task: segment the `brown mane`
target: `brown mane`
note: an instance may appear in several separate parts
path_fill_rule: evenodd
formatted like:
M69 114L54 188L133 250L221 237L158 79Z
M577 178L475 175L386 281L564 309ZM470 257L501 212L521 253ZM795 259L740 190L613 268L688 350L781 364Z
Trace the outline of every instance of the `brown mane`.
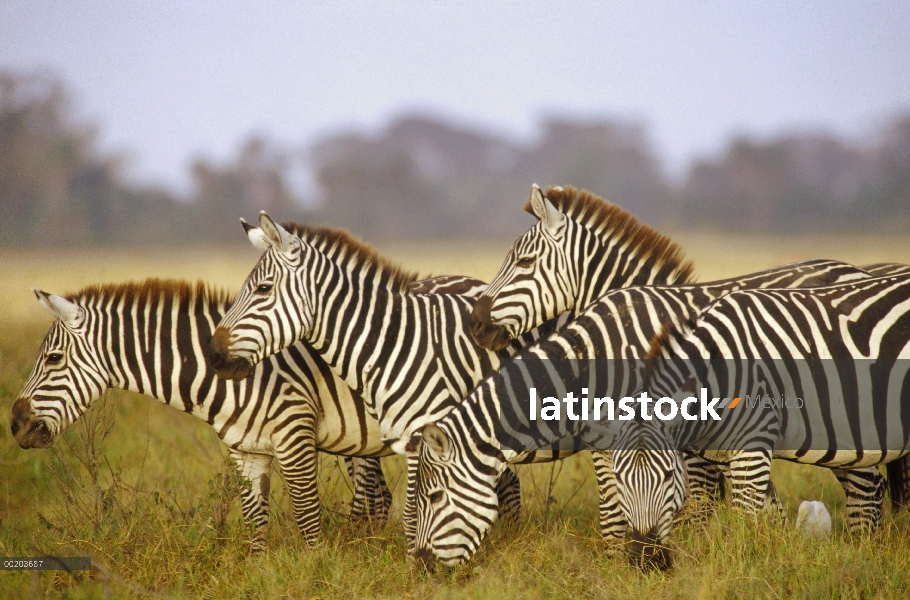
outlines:
M383 256L374 248L345 230L328 226L311 226L294 222L281 223L285 229L303 239L320 251L342 264L347 261L365 268L371 268L377 271L390 290L407 293L409 284L419 279L416 272L406 270L399 264Z
M672 265L673 269L667 276L666 283L686 283L691 280L693 268L691 260L684 260L682 249L668 237L642 222L630 212L586 190L579 190L569 185L562 187L550 187L543 194L561 212L576 222L590 229L613 238L631 250L641 250L643 259L652 261L659 270L661 265ZM523 208L528 213L534 215L529 198Z
M142 300L153 300L176 301L187 299L196 299L203 302L213 302L226 307L234 301L234 294L201 281L193 283L183 280L151 278L140 281L133 281L122 283L93 284L85 287L76 292L64 295L67 300L84 306L94 304L100 301L121 301L131 303Z

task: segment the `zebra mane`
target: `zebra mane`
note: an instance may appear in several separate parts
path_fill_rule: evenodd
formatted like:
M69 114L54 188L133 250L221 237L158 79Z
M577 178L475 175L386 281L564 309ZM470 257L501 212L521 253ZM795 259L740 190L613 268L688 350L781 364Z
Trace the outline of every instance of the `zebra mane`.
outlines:
M349 262L362 268L372 268L378 275L378 279L387 288L396 292L407 292L410 284L418 279L418 273L405 269L395 262L383 256L374 248L351 234L345 230L328 226L313 226L292 222L281 223L286 230L296 235L321 252L341 264Z
M691 260L684 260L682 248L668 237L642 222L630 212L586 190L579 190L571 185L560 187L550 187L543 194L559 211L578 223L590 229L613 238L627 247L630 252L641 252L642 259L653 261L656 269L670 269L666 277L666 283L688 283L692 277L693 266ZM534 215L529 198L523 208L528 213Z
M110 283L89 285L76 292L64 295L67 300L83 306L90 306L109 301L131 304L143 301L154 301L175 302L185 300L193 300L203 303L213 303L226 307L234 301L235 294L200 281L194 283L183 280L150 278L140 281L132 281L124 283Z

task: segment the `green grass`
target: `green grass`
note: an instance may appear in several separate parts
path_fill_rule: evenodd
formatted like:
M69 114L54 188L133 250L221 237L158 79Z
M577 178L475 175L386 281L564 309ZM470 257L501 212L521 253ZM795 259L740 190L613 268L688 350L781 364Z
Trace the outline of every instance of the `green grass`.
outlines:
M675 533L676 568L668 573L642 573L605 549L597 529L597 494L589 455L578 455L561 464L517 467L523 486L524 515L516 526L496 525L471 564L431 576L407 560L399 516L404 493L403 460L395 456L382 462L395 497L392 521L382 529L356 528L345 519L350 488L336 457L321 459L320 489L324 504L324 538L315 548L303 544L291 516L290 501L277 472L273 472L272 518L267 556L253 557L248 551L251 534L242 524L237 496L241 483L234 477L215 434L202 422L144 398L123 392L111 392L104 407L97 407L49 450L20 450L9 432L10 407L31 369L36 351L49 321L28 294L15 287L15 298L22 297L13 314L0 320L0 556L91 555L99 566L90 572L0 572L0 598L141 598L567 598L906 598L910 592L910 516L887 513L884 530L862 538L844 532L844 497L834 477L826 470L780 462L774 464L774 479L791 519L785 525L733 514L724 507L707 523L682 525ZM195 277L214 272L204 263L176 268L177 258L154 262L140 273L93 254L100 277L87 267L80 284L157 274ZM23 274L11 276L17 265L0 259L2 281L20 283L29 273L48 279L37 283L54 292L75 289L73 271L47 255L21 265ZM831 510L836 530L828 543L803 539L794 532L795 509L803 499L821 499ZM218 258L217 280L226 282L236 272L237 286L253 262L244 254L233 268L229 260ZM481 261L466 254L460 258L474 276L490 277L500 260ZM98 428L113 423L95 455L86 442L89 420ZM724 266L702 269L713 277L733 274ZM420 269L449 272L443 261ZM880 259L860 244L866 263ZM782 257L773 254L756 267L768 266ZM408 249L394 249L405 258Z

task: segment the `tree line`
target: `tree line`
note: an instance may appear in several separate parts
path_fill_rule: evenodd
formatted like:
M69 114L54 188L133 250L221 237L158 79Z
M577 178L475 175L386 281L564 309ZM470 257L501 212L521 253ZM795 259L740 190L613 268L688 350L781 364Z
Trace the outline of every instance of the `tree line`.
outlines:
M124 159L100 152L95 129L76 120L67 88L55 77L0 71L0 245L194 243L205 230L205 242L235 242L239 238L238 217L253 218L261 208L282 219L332 223L373 239L404 237L512 237L526 228L529 221L518 214L533 181L545 185L573 184L612 200L654 225L716 228L753 232L782 231L907 231L910 214L910 114L898 115L866 142L849 141L830 133L800 133L763 140L743 136L731 141L719 156L694 162L682 183L667 178L641 124L616 120L579 121L556 116L543 120L539 139L526 143L419 114L402 115L377 134L354 131L337 132L296 148L286 148L266 138L253 136L242 143L234 158L221 165L199 158L189 165L193 191L184 198L162 188L138 185L126 178Z

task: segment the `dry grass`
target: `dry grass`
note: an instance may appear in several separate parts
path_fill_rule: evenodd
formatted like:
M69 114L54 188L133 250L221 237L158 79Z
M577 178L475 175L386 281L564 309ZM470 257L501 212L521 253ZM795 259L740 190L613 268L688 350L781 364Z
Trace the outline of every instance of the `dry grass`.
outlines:
M4 252L0 257L0 276L5 294L0 330L0 556L92 555L102 567L89 573L0 572L0 597L189 597L220 598L336 597L547 598L551 597L648 598L814 597L901 598L910 588L909 518L889 516L884 531L861 539L843 532L843 496L827 470L775 462L774 478L792 517L801 499L822 499L831 508L837 531L829 543L809 542L793 534L792 527L737 517L724 509L704 526L683 526L674 537L680 555L674 572L643 574L604 552L596 527L596 489L589 457L581 454L559 465L520 467L526 511L521 524L511 528L496 526L471 565L431 577L409 564L397 512L387 527L374 531L352 527L343 516L351 492L335 458L323 458L320 489L326 505L324 542L311 549L297 536L286 493L276 473L269 555L249 557L236 496L240 487L212 430L195 419L136 395L115 392L51 450L22 451L11 439L8 420L11 405L29 371L49 320L27 288L32 285L54 292L70 291L87 284L152 276L201 278L237 289L257 256L242 246L213 250ZM804 258L823 257L866 263L881 261L910 262L910 243L902 239L737 237L676 231L703 281ZM490 279L509 243L450 243L437 245L385 245L383 251L424 273L462 273ZM401 459L391 457L383 462L400 510L404 489ZM549 494L548 483L555 474L555 488Z

